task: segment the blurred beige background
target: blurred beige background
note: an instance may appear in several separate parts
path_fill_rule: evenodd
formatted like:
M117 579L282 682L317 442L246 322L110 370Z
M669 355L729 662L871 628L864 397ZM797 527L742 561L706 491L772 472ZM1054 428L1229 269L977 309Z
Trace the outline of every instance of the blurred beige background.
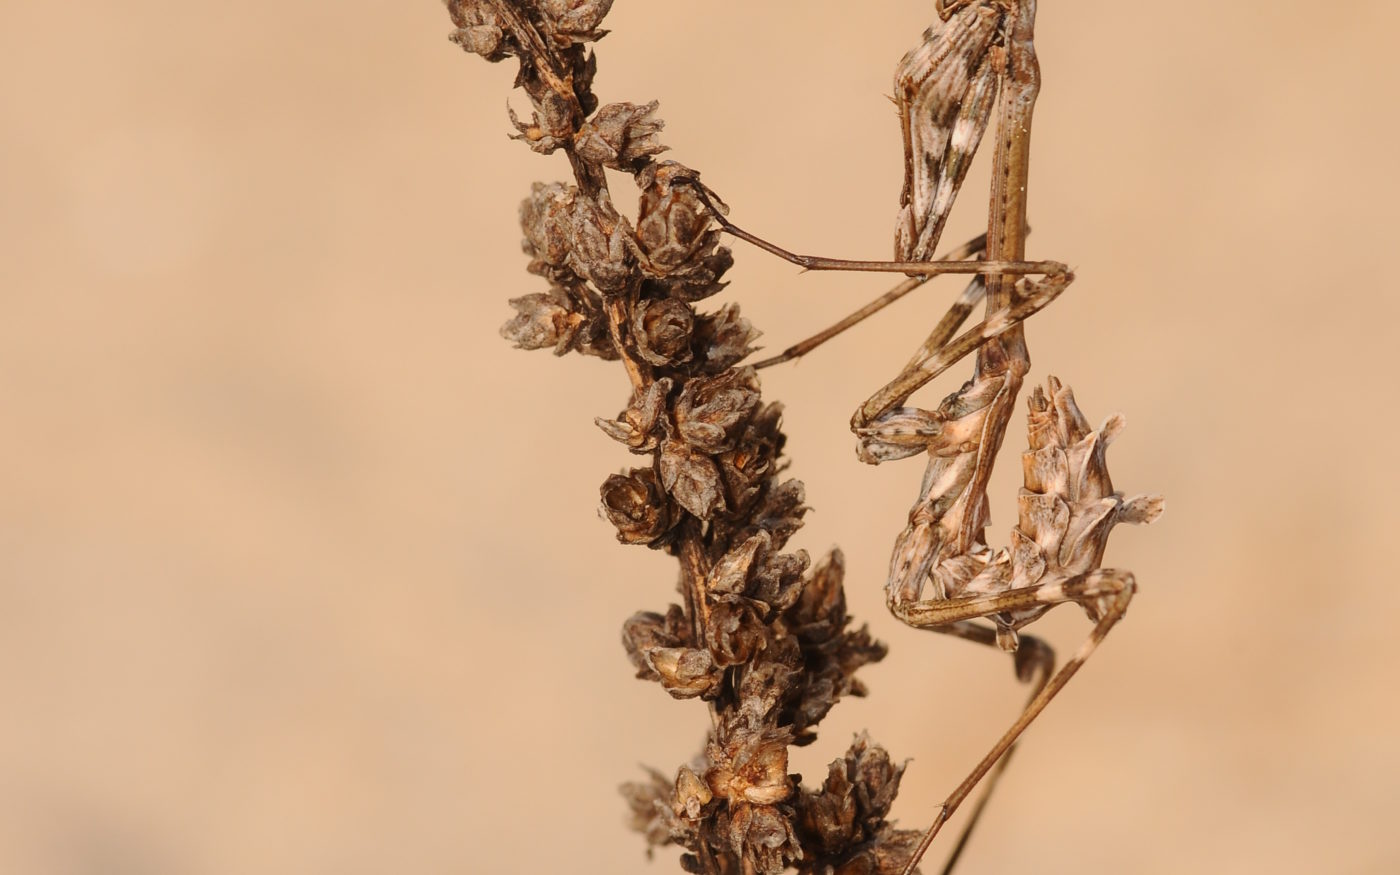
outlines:
M701 743L704 709L634 680L618 639L624 617L669 603L674 573L665 557L618 545L596 513L598 483L630 460L591 424L626 402L621 369L597 361L512 351L496 334L509 297L543 289L523 268L514 211L531 183L567 172L506 139L510 65L488 65L446 42L450 25L439 3L129 3L87 6L5 2L0 36L0 872L42 875L677 872L670 854L648 865L613 787L649 763L669 772ZM1400 872L1400 710L1396 700L1396 323L1400 313L1388 265L1395 229L1399 10L1390 2L1044 0L1038 33L1046 82L1036 119L1031 254L1073 263L1080 279L1028 332L1037 374L1065 377L1094 421L1122 409L1131 425L1111 454L1121 489L1166 493L1169 513L1154 528L1118 531L1108 559L1136 572L1143 589L1127 621L1031 733L963 866L970 873ZM799 250L877 258L888 252L901 168L889 73L932 15L930 2L645 2L618 0L599 50L602 100L660 100L672 157L699 168L747 225ZM845 424L852 408L902 363L958 284L909 301L796 366L765 372L765 393L786 403L790 456L815 510L793 546L846 549L852 610L892 646L889 660L864 672L873 695L839 705L795 767L812 778L863 728L910 765L896 815L917 827L1014 714L1021 697L1003 657L899 626L881 607L884 562L918 482L920 463L860 466ZM777 350L883 290L883 278L807 275L739 245L730 292ZM945 236L960 241L982 224L984 167ZM996 537L1004 537L1018 475L1009 455L994 482ZM1066 610L1041 625L1066 652L1088 627Z

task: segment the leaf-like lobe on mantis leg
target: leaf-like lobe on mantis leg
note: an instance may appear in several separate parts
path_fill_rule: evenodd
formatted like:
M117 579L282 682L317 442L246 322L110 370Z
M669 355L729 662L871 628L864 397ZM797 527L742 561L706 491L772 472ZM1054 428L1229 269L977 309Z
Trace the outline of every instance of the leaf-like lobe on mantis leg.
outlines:
M1165 504L1159 495L1144 495L1127 498L1113 488L1104 453L1108 443L1123 429L1123 417L1114 415L1095 431L1075 403L1072 391L1052 376L1044 389L1036 386L1029 398L1028 449L1022 456L1024 483L1018 502L1018 522L1012 533L1012 548L995 553L982 571L962 582L951 581L950 595L988 594L1042 584L1065 583L1100 569L1111 530L1119 522L1146 524L1160 516ZM1021 627L1046 611L1050 605L998 616L998 624L1009 630Z

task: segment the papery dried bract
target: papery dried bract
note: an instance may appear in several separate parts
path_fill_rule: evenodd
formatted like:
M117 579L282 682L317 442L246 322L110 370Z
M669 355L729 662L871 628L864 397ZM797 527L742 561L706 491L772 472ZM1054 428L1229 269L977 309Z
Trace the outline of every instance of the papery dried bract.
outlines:
M762 551L766 551L771 542L768 534L760 532L727 551L719 560L714 563L706 580L706 591L715 594L742 594L747 590L754 565Z
M720 232L712 224L709 211L689 184L676 184L676 180L693 180L698 176L695 172L672 161L650 163L636 176L641 192L637 230L637 238L646 259L646 267L652 275L666 279L671 285L672 294L692 302L720 290L719 278L732 264L732 254L718 247Z
M747 538L754 528L764 528L775 536L775 544L780 547L800 523L806 507L786 507L794 486L800 491L800 483L790 481L778 487L773 481L784 438L779 429L782 406L775 403L759 409L751 418L738 443L734 448L716 456L731 508L736 515L747 517L748 525L737 526L736 538Z
M607 324L596 303L584 289L554 286L547 292L523 296L508 301L517 312L515 316L501 326L500 334L520 349L539 349L553 347L554 354L561 355L573 351L610 360L618 359L618 352L609 335Z
M567 298L553 292L533 294L511 299L509 303L517 312L515 317L501 326L500 334L520 349L555 348L558 354L566 351L583 318L569 310Z
M761 334L748 320L739 315L738 304L727 304L715 313L697 316L693 333L697 354L702 357L701 369L707 373L719 373L735 365L754 351L753 343Z
M569 265L580 275L591 281L598 290L606 295L626 290L634 278L634 255L636 247L632 231L625 218L619 214L604 194L595 199L575 198L572 204L570 227L572 238L569 255Z
M735 853L746 860L759 875L778 875L791 863L803 859L803 853L794 830L785 812L771 805L740 804L731 808L729 835L731 846Z
M538 6L555 33L567 44L598 40L607 32L596 30L611 8L613 0L539 0Z
M689 185L673 185L676 178L693 179L699 175L676 162L664 161L647 166L636 178L641 191L637 236L653 267L661 276L667 275L672 269L685 266L701 254L718 234L711 226L710 213Z
M506 107L512 126L518 131L511 138L525 143L534 151L540 154L550 154L562 147L568 145L572 130L571 118L567 116L560 117L561 110L567 112L567 107L560 107L559 101L549 101L540 105L554 108L554 112L532 112L529 121L523 121L510 106Z
M839 550L834 550L812 569L799 599L784 615L784 620L799 642L804 669L800 683L792 694L785 717L794 729L796 745L809 743L815 736L811 730L844 695L864 696L866 688L854 675L863 666L883 659L888 649L870 635L867 627L849 631L843 583L844 559Z
M677 814L672 803L674 791L673 785L665 776L655 769L647 769L649 782L626 782L619 788L630 810L629 824L632 830L643 834L648 845L649 858L653 848L673 844L688 844L694 841L695 831L685 818Z
M510 55L518 53L518 48L507 34L507 24L493 4L476 0L447 0L446 5L453 23L459 28L448 37L467 51L480 55L487 61L497 62Z
M829 765L827 777L819 792L804 791L799 804L803 828L816 838L824 853L841 854L875 836L882 827L898 789L903 767L894 765L884 750L862 733L855 740L843 758L835 760Z
M673 605L665 616L649 612L637 612L625 623L623 629L623 643L640 679L658 681L675 698L686 698L714 695L723 679L723 674L708 651L686 646L690 639L685 629L687 622L679 607Z
M765 613L769 610L785 610L797 601L802 587L802 576L808 564L807 554L803 550L790 554L780 553L772 549L772 536L764 529L758 529L747 540L725 553L715 564L707 580L707 591L718 594L742 595L760 604Z
M756 566L752 575L748 592L749 597L761 602L774 610L782 611L792 606L798 600L803 584L803 577L810 560L805 550L799 550L793 553L766 552Z
M742 673L738 682L737 694L739 703L736 714L728 722L729 727L739 727L738 732L749 732L754 727L777 727L789 737L789 744L795 744L785 708L802 679L803 663L800 647L792 637L787 635L772 635L760 655ZM768 629L782 629L775 622Z
M733 254L727 247L717 247L713 251L694 261L690 269L673 271L667 276L665 283L670 294L678 299L693 302L699 301L718 293L727 287L727 283L719 280L733 265Z
M766 805L782 802L792 795L792 783L787 773L789 733L778 727L757 727L741 724L727 728L723 741L710 742L707 758L712 765L703 777L715 796L726 799L732 806L743 802Z
M655 545L666 533L672 523L671 506L654 469L631 469L626 475L610 475L601 488L602 512L617 529L621 543Z
M679 436L692 446L709 453L717 453L732 449L748 420L760 403L759 384L756 372L750 367L725 372L715 377L699 377L688 380L683 386L675 408L675 419Z
M793 632L806 644L814 646L823 644L838 635L847 624L846 601L843 584L845 568L844 554L838 549L833 549L812 568L799 599L789 611L788 620Z
M691 450L684 442L668 440L662 443L659 464L663 485L672 498L686 510L701 520L708 520L726 507L718 470L709 454Z
M769 533L774 549L780 549L799 528L808 509L805 503L805 489L801 481L790 479L777 484L770 484L763 494L761 502L753 508L750 517L752 524Z
M717 694L723 682L723 671L708 650L684 648L658 648L645 652L645 659L656 673L663 687L675 698L712 697Z
M581 158L618 170L629 171L669 148L659 143L658 135L665 123L654 115L659 103L653 101L641 106L628 103L609 104L602 107L580 129L575 139L575 148Z
M694 314L688 304L672 298L639 302L634 311L632 326L632 334L639 356L650 364L657 366L677 366L690 360L692 352L690 344L694 323Z
M521 204L519 212L520 224L523 232L522 249L532 259L527 270L567 285L576 279L576 274L567 267L571 259L573 238L571 216L577 189L558 183L547 184L537 182L532 185L531 194Z
M700 817L705 807L713 801L714 796L706 783L690 768L683 766L678 771L675 783L675 796L672 809L676 815L694 821Z
M667 399L674 382L669 378L661 378L650 384L616 420L595 419L595 423L609 436L625 445L634 453L651 452L659 446L661 434L660 429Z
M710 608L706 626L706 638L709 643L711 654L719 665L726 667L747 663L766 645L768 635L762 617L761 606L751 600L737 597L717 599Z

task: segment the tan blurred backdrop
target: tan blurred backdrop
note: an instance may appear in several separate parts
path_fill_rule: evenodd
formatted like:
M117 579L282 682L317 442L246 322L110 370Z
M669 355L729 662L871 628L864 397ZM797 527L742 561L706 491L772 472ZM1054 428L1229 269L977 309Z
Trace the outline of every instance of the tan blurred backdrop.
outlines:
M633 680L618 638L623 618L672 599L671 562L618 544L596 513L598 483L630 460L591 424L626 402L616 365L512 350L496 335L509 297L542 289L524 270L514 212L532 180L561 178L567 168L506 139L511 69L458 51L438 2L177 4L134 0L123 4L3 3L0 51L0 873L167 875L677 871L670 853L648 864L613 787L650 763L670 773L703 739L703 708ZM1397 587L1394 570L1397 305L1393 280L1398 10L1389 2L1044 0L1037 39L1046 80L1035 127L1031 254L1073 263L1079 281L1029 329L1036 376L1064 376L1094 422L1121 409L1131 425L1111 454L1119 487L1169 496L1159 525L1117 532L1109 561L1136 571L1143 590L1127 621L1031 732L964 863L966 872L1400 872L1400 708L1395 704ZM617 2L599 51L602 100L660 100L672 157L701 169L744 223L800 250L864 257L888 253L901 169L889 74L931 16L931 2ZM949 283L764 380L767 396L786 402L790 458L815 510L793 546L846 549L852 610L892 646L887 662L864 671L873 695L841 703L794 767L812 777L863 727L910 766L896 816L917 827L1013 715L1021 696L1003 657L896 624L881 605L884 562L920 476L918 461L872 469L857 463L845 424L852 408L901 364L958 284ZM780 348L884 289L880 277L807 275L739 245L730 299ZM945 236L964 240L982 223L984 167ZM996 537L1004 537L1018 475L1009 455L994 482ZM1075 647L1088 625L1068 609L1043 624L1063 651Z

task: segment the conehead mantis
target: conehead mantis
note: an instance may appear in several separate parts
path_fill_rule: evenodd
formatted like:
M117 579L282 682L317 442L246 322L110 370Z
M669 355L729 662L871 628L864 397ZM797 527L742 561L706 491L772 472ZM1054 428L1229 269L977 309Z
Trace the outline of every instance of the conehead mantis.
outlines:
M905 179L896 229L894 261L859 261L794 254L732 224L708 190L689 180L726 231L806 269L903 273L910 277L872 303L824 331L755 366L761 368L796 359L938 275L961 274L974 277L900 372L856 409L851 421L861 460L874 464L922 454L928 458L920 490L892 553L886 588L888 610L905 623L1013 652L1018 678L1033 684L1030 699L1015 721L943 804L903 870L911 873L944 824L985 778L988 783L943 871L951 871L1015 742L1122 618L1137 587L1131 572L1101 567L1108 534L1117 522L1150 523L1164 508L1160 496L1126 497L1114 490L1106 468L1104 449L1123 428L1118 415L1094 430L1081 413L1069 388L1053 377L1029 394L1028 449L1021 456L1026 479L1018 499L1018 520L1007 547L993 549L986 541L988 481L1030 364L1023 323L1066 289L1074 275L1062 262L1026 260L1030 133L1041 76L1033 42L1036 0L937 0L938 18L896 68L894 98L900 114L905 150ZM934 252L969 167L995 118L987 234L937 260ZM1095 625L1075 654L1057 670L1051 647L1018 631L1057 604L1081 606ZM930 410L906 406L913 393L971 354L975 362L972 378ZM981 301L986 303L983 320L966 329L961 328Z

